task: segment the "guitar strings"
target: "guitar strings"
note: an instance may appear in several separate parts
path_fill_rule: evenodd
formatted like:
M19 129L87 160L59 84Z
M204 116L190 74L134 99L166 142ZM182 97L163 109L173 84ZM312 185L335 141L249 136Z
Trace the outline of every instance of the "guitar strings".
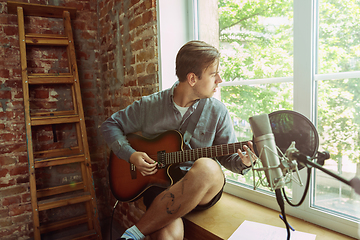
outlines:
M218 156L236 153L236 149L239 148L243 150L243 145L246 145L246 142L236 142L238 143L226 144L218 145L205 148L205 158L210 152L211 158L214 153L216 158L217 155ZM202 148L199 149L190 149L182 150L174 152L164 153L165 156L166 154L165 160L170 160L166 157L170 156L171 158L175 158L175 160L173 163L179 162L183 162L177 158L184 158L182 157L188 158L188 157L192 158L192 156L203 157L204 157L204 153ZM158 154L150 154L149 157L156 161L158 160ZM222 153L219 155L217 151L218 148L220 148L219 153ZM224 149L225 145L227 147ZM233 146L231 147L229 149L229 146Z

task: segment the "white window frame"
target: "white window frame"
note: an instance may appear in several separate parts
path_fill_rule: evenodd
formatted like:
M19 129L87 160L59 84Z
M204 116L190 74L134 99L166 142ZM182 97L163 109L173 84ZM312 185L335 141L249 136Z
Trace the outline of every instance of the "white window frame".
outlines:
M171 87L177 80L175 72L175 60L178 50L187 42L191 40L198 39L198 25L197 0L157 0L158 37L159 75L159 83L160 91Z
M349 77L360 77L360 72L325 74L319 75L315 74L315 56L317 33L315 26L317 26L316 12L317 8L317 0L294 0L294 32L293 36L294 44L294 63L293 76L280 78L248 80L245 84L266 84L276 82L293 82L294 89L294 110L304 115L314 122L316 118L315 114L316 98L315 93L316 81L332 79L341 79ZM161 89L169 88L176 80L175 71L175 57L178 50L186 41L199 38L197 13L198 0L158 0L158 6L159 56L161 64L160 69ZM333 213L331 211L327 212L310 206L312 192L310 188L302 205L296 208L286 205L286 213L307 221L344 234L355 238L359 238L359 224L351 220ZM240 184L236 184L228 182L225 187L225 191L239 197L273 209L279 211L279 207L274 197L274 195L261 190L254 190L250 187ZM297 203L302 196L304 187L293 184L292 198L292 202ZM180 26L175 27L166 23L173 21L175 12L171 10L174 3L183 8L177 10L182 15L177 22ZM164 43L171 41L166 36L170 31L178 41L172 42L170 47ZM302 180L306 181L306 169L302 169L300 173ZM245 83L243 82L234 82L230 83L223 83L222 86L237 85ZM172 61L173 66L165 65ZM196 17L190 17L191 14Z

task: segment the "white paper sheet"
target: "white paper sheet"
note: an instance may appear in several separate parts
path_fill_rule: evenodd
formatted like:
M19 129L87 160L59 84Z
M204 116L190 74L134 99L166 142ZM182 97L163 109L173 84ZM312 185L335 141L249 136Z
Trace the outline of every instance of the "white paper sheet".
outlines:
M287 240L287 232L286 228L275 227L269 225L245 220L230 237L228 240ZM317 235L296 231L291 231L290 237L291 240L315 240L316 236Z

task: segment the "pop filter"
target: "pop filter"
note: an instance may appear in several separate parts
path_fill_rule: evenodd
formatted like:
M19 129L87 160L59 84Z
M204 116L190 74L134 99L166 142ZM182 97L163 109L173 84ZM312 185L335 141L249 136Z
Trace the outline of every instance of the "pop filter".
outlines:
M272 130L275 140L276 146L280 149L282 153L286 153L286 151L294 140L296 144L295 146L298 151L308 156L313 157L317 154L319 145L319 137L317 131L315 127L309 119L303 115L297 112L288 110L280 110L268 114ZM298 164L299 170L303 168L302 164ZM258 157L258 153L255 145L254 150Z

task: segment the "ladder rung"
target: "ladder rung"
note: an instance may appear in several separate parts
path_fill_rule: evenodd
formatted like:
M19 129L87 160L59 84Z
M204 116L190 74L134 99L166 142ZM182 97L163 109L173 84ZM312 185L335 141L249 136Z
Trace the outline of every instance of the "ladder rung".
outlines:
M57 116L74 115L75 113L75 111L73 110L67 110L63 111L59 111L43 112L39 112L31 113L31 117L42 116Z
M54 116L36 117L31 117L31 125L33 126L44 125L55 124L68 123L72 123L79 122L80 119L78 115L67 115L65 116Z
M68 148L55 149L40 151L34 152L34 158L38 159L40 158L44 159L45 158L50 158L54 157L67 156L79 154L81 152L78 146L74 147Z
M54 231L65 228L70 227L81 224L85 223L89 220L88 219L87 215L83 215L81 216L75 217L52 223L44 224L40 226L40 230L41 234Z
M98 239L98 235L95 230L90 230L88 231L76 234L62 238L56 240L67 240L71 239L74 240L87 240Z
M22 7L24 12L24 15L33 16L51 17L56 18L62 18L63 16L63 12L65 11L69 11L72 19L75 19L76 15L76 8L70 7L53 6L47 5L48 6L38 4L34 4L24 3L12 1L8 1L8 12L11 14L16 14L17 12L17 7Z
M29 73L28 78L28 83L31 84L72 84L74 83L74 79L73 75L69 74L38 74L30 75Z
M35 168L49 167L52 166L61 165L79 162L84 162L85 158L84 159L84 154L78 154L80 155L61 157L54 158L39 160L35 161L34 166L35 164Z
M33 45L41 45L60 46L66 46L69 44L69 40L66 36L53 34L55 35L49 34L29 34L25 35L25 40L26 44Z
M79 203L88 201L92 199L92 198L89 192L82 192L78 194L72 194L68 196L59 197L45 200L42 200L38 202L38 210L41 211L57 208Z
M59 194L70 192L79 190L84 189L84 183L82 182L78 182L76 183L63 185L55 187L48 188L42 189L37 190L37 198L39 198L56 195Z

